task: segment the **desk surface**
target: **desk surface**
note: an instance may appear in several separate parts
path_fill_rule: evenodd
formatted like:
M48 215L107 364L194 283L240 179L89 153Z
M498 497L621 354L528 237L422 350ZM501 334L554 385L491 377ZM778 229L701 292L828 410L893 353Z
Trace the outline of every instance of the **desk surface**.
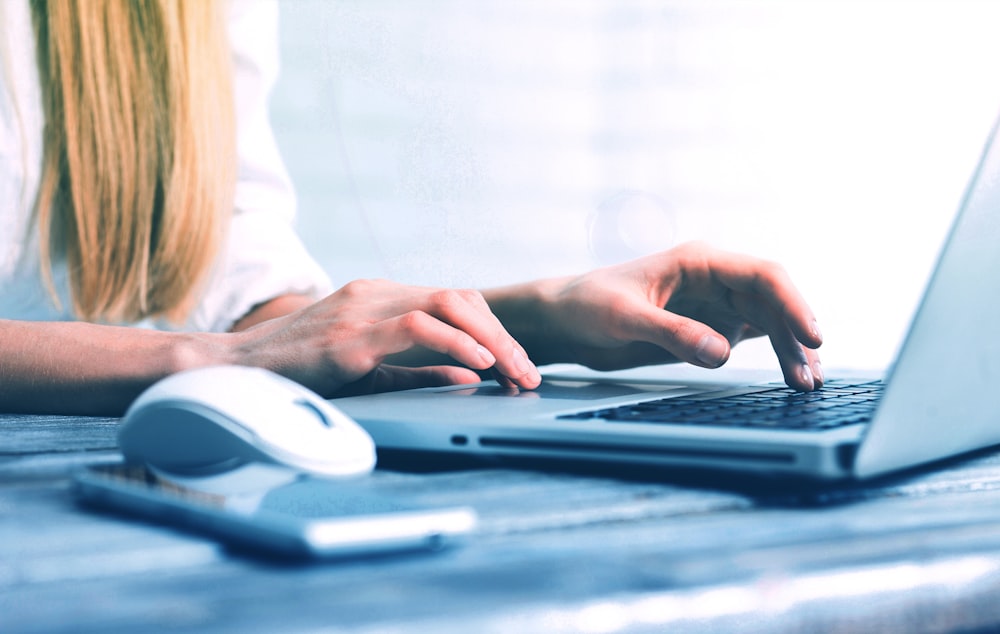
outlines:
M1000 453L990 452L862 487L845 485L823 491L786 490L672 474L612 475L563 469L486 468L424 472L379 469L374 476L383 487L425 502L471 504L481 513L481 531L466 545L436 554L310 565L280 564L233 554L207 539L165 528L85 511L73 504L67 475L84 464L117 460L114 419L0 415L0 632L126 632L167 630L291 632L311 631L532 632L906 631L913 632L968 631L1000 627Z

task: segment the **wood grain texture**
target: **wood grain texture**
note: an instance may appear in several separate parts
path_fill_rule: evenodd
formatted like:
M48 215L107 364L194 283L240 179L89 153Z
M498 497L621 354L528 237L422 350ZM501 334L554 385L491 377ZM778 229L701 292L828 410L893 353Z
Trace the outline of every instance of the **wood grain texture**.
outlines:
M85 464L116 459L113 419L0 416L0 632L127 632L144 631L336 632L423 631L446 632L713 631L792 632L823 630L937 632L985 629L1000 625L1000 498L1000 455L990 452L866 485L845 485L816 489L792 484L685 473L636 473L606 469L499 467L418 472L380 469L371 477L374 488L428 504L469 504L480 512L481 528L467 543L440 553L302 565L277 562L227 550L210 539L172 528L80 508L71 494L68 475Z

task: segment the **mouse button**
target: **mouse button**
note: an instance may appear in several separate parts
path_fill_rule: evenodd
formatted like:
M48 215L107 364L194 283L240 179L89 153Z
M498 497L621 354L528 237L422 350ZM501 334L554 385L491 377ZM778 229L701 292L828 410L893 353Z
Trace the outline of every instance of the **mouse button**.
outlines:
M374 468L377 460L373 444L359 442L357 438L337 433L332 433L309 444L308 451L299 451L290 462L316 475L338 477L363 475L371 472Z
M327 463L329 468L342 473L356 473L369 471L374 467L376 460L376 450L375 445L369 434L358 425L348 427L341 427L334 433L329 433L317 442L314 452L323 461Z
M319 473L339 475L369 472L374 465L375 457L374 445L361 429L361 436L352 429L342 426L327 428L316 421L314 414L295 408L278 421L283 431L280 436L264 439L273 455L278 459L290 465Z
M319 422L314 413L298 406L280 413L276 413L263 425L259 429L261 439L274 450L302 456L321 455L341 436L336 429L327 427Z
M335 422L327 414L324 409L316 404L309 398L302 397L295 400L294 404L316 417L320 423L329 428L336 427Z
M336 407L319 397L314 397L295 402L300 412L288 423L297 425L301 431L303 441L308 434L311 442L324 444L324 452L335 451L339 452L356 452L355 445L374 445L368 432ZM310 424L304 424L307 419Z

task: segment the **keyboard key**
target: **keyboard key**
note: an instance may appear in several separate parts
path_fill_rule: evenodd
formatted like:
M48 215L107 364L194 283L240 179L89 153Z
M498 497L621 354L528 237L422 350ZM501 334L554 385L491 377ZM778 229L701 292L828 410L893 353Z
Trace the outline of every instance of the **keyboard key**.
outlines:
M564 420L604 420L610 422L693 425L755 427L771 429L824 430L842 426L869 422L884 386L880 381L855 384L833 382L818 391L805 393L781 387L749 393L716 398L692 397L666 398L618 407L584 411L560 416Z

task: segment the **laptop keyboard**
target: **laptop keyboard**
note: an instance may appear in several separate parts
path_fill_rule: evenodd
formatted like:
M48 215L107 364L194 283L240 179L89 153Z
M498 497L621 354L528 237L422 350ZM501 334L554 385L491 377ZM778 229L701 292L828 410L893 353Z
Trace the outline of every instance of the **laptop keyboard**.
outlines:
M833 380L816 392L799 392L786 387L779 387L734 395L714 397L704 395L669 398L563 415L557 418L575 420L605 420L610 422L647 423L741 427L810 431L826 430L853 424L862 424L870 421L884 385L879 381L857 383Z

